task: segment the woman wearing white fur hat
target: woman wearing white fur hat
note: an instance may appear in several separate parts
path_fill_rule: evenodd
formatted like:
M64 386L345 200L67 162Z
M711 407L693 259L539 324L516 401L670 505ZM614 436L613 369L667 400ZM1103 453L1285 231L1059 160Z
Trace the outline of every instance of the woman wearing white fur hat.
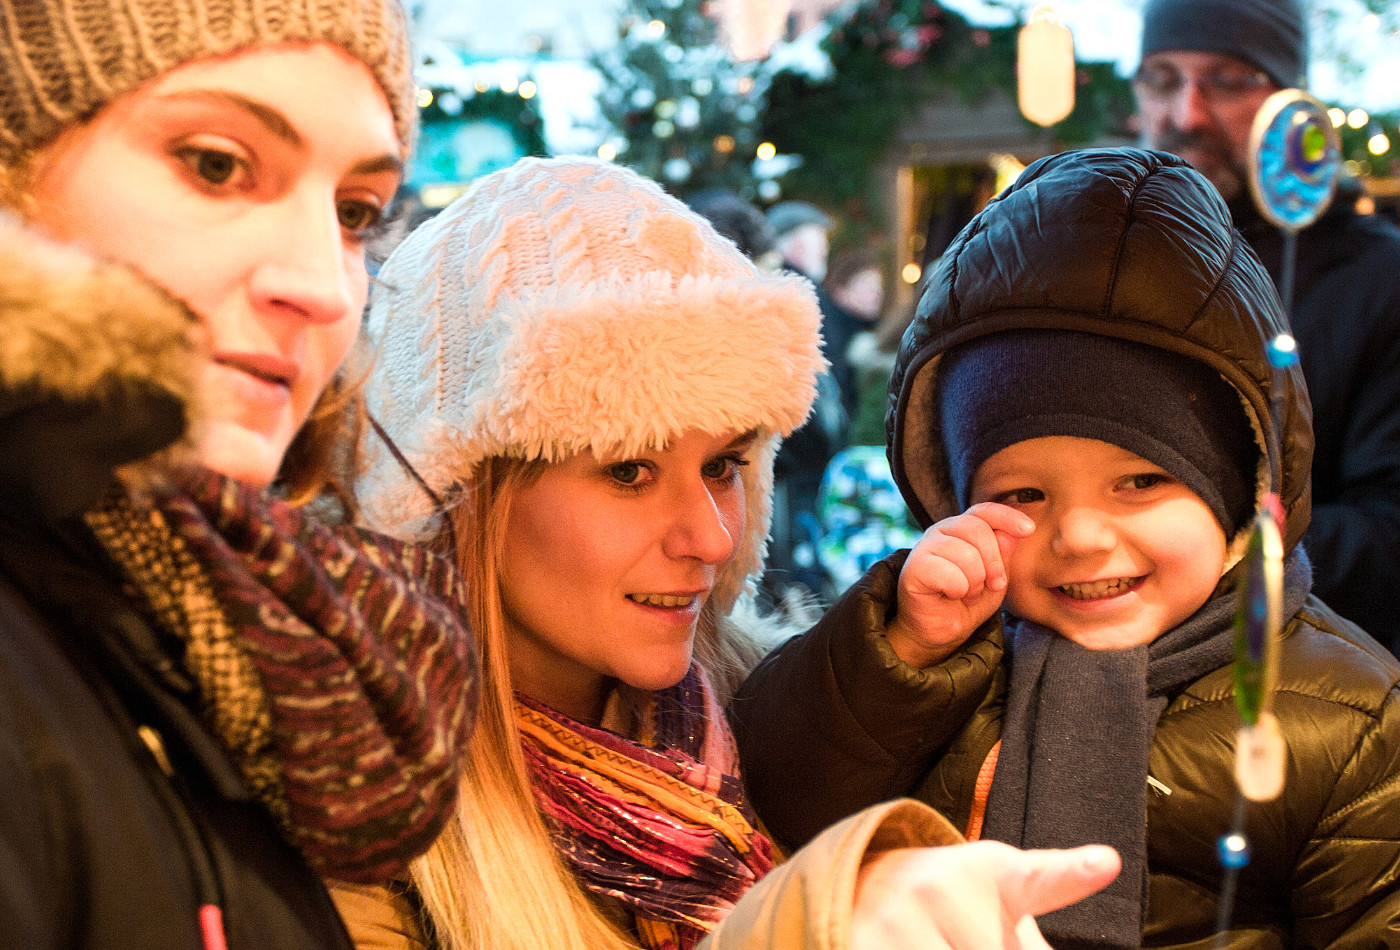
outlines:
M366 393L400 455L372 442L359 496L373 525L451 546L469 583L469 614L483 656L483 708L463 782L458 819L413 870L412 884L442 949L691 948L709 933L715 947L898 945L897 934L930 945L997 947L1004 936L1036 947L1031 912L1079 898L1112 878L1113 854L1037 855L979 847L889 850L958 840L936 814L907 802L879 806L831 830L758 886L775 857L745 799L722 706L777 624L757 618L748 602L764 556L776 442L804 421L820 371L817 303L805 280L763 274L688 209L633 173L593 159L527 160L488 177L402 243L385 265L368 324L380 352ZM409 902L387 895L347 918L360 947L418 946L425 938ZM1019 887L1034 864L1053 893Z

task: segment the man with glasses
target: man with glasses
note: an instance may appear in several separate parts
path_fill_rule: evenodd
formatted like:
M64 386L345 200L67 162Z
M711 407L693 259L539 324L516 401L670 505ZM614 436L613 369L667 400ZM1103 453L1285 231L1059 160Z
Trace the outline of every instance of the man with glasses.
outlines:
M1400 644L1400 230L1374 215L1357 214L1358 184L1345 179L1328 213L1298 236L1292 320L1313 405L1316 442L1312 484L1313 514L1304 544L1313 561L1315 592L1338 612L1355 621L1395 651ZM1307 58L1306 15L1297 0L1150 0L1144 10L1141 63L1134 84L1143 145L1181 155L1215 185L1230 207L1236 225L1278 283L1282 267L1282 235L1255 211L1247 183L1248 144L1254 116L1273 91L1304 84Z

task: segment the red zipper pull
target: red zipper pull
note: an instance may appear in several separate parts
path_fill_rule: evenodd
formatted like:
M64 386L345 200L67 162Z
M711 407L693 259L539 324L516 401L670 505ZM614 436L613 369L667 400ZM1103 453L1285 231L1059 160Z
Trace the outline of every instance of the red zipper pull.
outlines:
M204 950L228 950L223 924L221 907L213 904L206 904L199 909L199 921L203 942Z

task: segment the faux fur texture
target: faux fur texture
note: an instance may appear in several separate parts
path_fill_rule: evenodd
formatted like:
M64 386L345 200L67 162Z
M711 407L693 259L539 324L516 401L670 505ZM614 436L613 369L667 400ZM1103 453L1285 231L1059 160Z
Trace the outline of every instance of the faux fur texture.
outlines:
M189 419L198 419L197 381L202 359L202 336L197 320L186 307L131 270L44 237L7 215L0 214L0 418L22 406L54 398L77 402L112 398L118 389L162 390L184 403ZM134 467L124 473L134 478L150 475ZM193 437L188 433L179 445L187 448ZM161 453L161 462L169 463L169 453Z
M775 444L804 422L814 398L816 378L826 367L820 353L820 312L810 285L800 277L762 274L702 219L637 174L601 161L575 158L525 161L487 177L406 240L387 261L367 325L380 351L366 394L373 412L423 479L440 497L490 455L555 461L583 451L624 455L661 447L690 429L711 433L759 431L760 457L744 470L749 534L713 597L726 610L762 565L770 519ZM411 535L434 513L432 502L383 448L371 440L362 497L368 519L379 529Z

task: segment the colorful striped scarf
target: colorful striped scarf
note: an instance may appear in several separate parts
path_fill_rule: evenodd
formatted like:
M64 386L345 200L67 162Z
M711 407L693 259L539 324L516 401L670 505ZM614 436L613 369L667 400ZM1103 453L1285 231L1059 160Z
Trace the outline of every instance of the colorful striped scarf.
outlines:
M464 627L463 584L448 562L422 548L356 529L330 527L255 489L214 473L200 471L176 488L161 488L140 502L116 493L85 515L87 523L157 624L180 643L179 667L193 683L195 703L255 797L278 819L284 835L324 875L368 884L389 880L429 847L453 812L459 768L474 722L477 680L474 641Z
M581 883L592 892L621 902L634 917L639 941L649 950L690 950L730 910L741 895L773 867L771 842L755 828L756 821L738 778L732 737L704 673L694 665L683 681L671 689L644 695L635 740L582 724L517 694L518 723L535 796L560 851Z

